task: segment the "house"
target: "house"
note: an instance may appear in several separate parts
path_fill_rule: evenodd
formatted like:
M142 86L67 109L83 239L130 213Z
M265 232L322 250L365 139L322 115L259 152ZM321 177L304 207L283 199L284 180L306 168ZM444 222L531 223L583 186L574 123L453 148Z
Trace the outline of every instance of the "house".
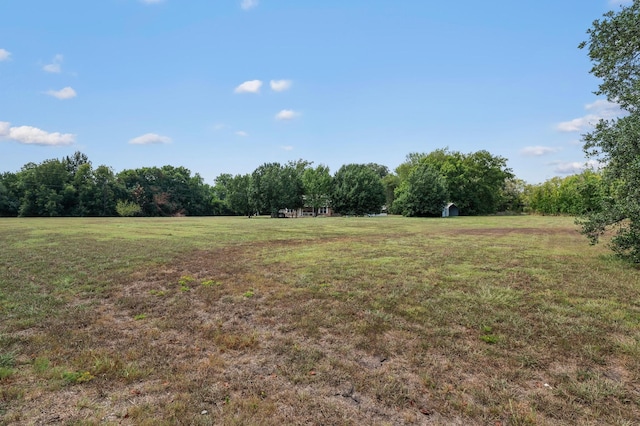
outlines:
M281 209L279 212L279 217L284 218L304 217L325 216L327 217L332 216L333 213L331 208L326 206L318 208L314 216L314 209L311 207L304 207L296 209Z
M442 217L450 217L459 216L459 210L457 206L453 203L448 203L443 209L442 213Z

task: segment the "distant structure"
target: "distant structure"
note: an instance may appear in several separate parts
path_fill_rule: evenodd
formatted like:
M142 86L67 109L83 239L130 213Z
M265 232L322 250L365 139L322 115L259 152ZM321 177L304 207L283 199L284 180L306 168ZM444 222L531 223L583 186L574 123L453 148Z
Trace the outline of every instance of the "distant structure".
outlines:
M306 206L301 208L295 209L283 209L279 210L278 217L281 218L289 218L308 217L321 216L325 217L329 217L333 215L333 211L329 206L321 207L315 210L311 207Z
M452 217L459 216L459 210L457 206L453 203L448 203L443 209L442 213L442 217Z

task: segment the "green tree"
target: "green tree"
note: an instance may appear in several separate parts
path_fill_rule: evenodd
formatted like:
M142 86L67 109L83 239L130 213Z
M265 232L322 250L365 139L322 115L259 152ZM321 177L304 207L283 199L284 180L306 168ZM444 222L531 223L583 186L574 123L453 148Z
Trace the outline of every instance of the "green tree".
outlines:
M406 181L401 184L396 190L396 197L393 206L393 211L401 214L405 216L416 216L420 217L429 216L440 216L449 196L445 179L427 162L423 162L412 169Z
M374 213L379 213L386 200L384 187L383 187L380 176L370 167L364 164L349 164L341 167L336 173L333 180L332 203L333 208L337 213L353 215L360 215Z
M525 189L527 185L525 181L514 177L506 179L506 180L502 190L501 200L501 204L498 211L506 212L521 213L525 206Z
M73 187L75 197L74 202L70 210L71 216L94 216L98 214L99 199L98 190L95 179L94 172L92 169L91 164L87 162L82 164L74 171L71 183Z
M224 172L215 178L214 185L211 190L212 194L212 209L214 215L231 215L235 212L230 208L229 198L231 181L233 180L233 175ZM240 213L244 214L245 212Z
M555 177L540 184L528 186L525 191L526 193L526 202L528 211L545 215L555 215L560 213L559 204L559 190L562 178Z
M557 177L552 178L540 184L527 186L525 197L528 211L547 215L582 215L601 212L604 193L604 188L601 182L601 174L590 170L586 170L581 173L563 178Z
M588 32L589 39L580 44L579 48L587 48L593 66L590 72L603 81L595 94L604 95L609 101L618 103L629 114L621 118L600 121L594 131L584 136L584 149L588 156L599 160L606 165L603 174L603 182L606 190L601 209L588 214L582 222L582 231L595 244L601 235L612 226L617 230L611 242L611 246L615 253L636 263L640 263L640 143L640 59L640 0L634 0L632 4L615 12L611 11L605 14L602 19L594 21Z
M183 167L177 167L166 165L160 168L156 167L146 167L133 170L124 170L117 175L117 179L126 189L128 193L127 200L135 202L140 206L144 216L198 215L212 214L212 191L199 175L191 176L190 170Z
M511 170L506 167L506 158L495 156L484 150L468 154L452 151L445 148L435 150L428 154L410 153L407 157L405 162L395 170L402 184L407 181L412 171L422 163L426 162L446 180L451 201L459 207L462 214L468 215L495 214L503 203L504 188L507 180L513 178Z
M251 199L257 211L267 212L273 217L277 217L280 210L285 208L292 209L296 209L303 206L303 186L301 176L301 169L295 164L289 164L285 166L278 163L265 163L257 168L252 174L251 179Z
M70 175L74 177L82 165L91 165L87 155L79 151L76 151L73 156L69 157L69 156L63 157L62 161Z
M229 207L234 214L239 215L245 215L249 217L256 212L255 206L252 197L251 191L252 187L251 180L252 178L250 174L246 174L242 175L237 175L228 180L227 186L227 192L225 200L227 201Z
M126 192L124 187L119 184L113 171L111 168L104 165L99 165L94 172L94 177L96 188L96 211L93 213L97 216L114 216L117 214L116 209L116 204L117 200L125 197Z
M29 163L24 166L19 173L19 189L21 193L19 216L64 216L75 194L74 188L71 184L71 176L66 167L65 163L56 159L49 159L39 164Z
M320 165L315 168L309 167L305 169L302 175L302 180L304 191L304 200L306 205L313 208L314 216L316 215L319 208L327 206L330 200L331 187L332 183L332 179L328 166Z
M368 163L365 165L370 168L382 179L389 174L389 169L387 166L376 163Z
M462 167L463 172L459 179L460 183L452 182L450 188L452 195L452 200L460 209L466 209L468 215L480 215L496 213L502 203L503 190L507 180L514 177L511 170L506 165L506 158L492 155L487 150L482 150L463 156Z
M14 173L7 172L0 174L0 217L14 217L18 215L20 204L19 182L18 175Z
M395 199L395 192L401 182L399 176L395 174L390 173L382 178L382 182L385 192L385 200L386 198L385 204L388 209L391 210Z

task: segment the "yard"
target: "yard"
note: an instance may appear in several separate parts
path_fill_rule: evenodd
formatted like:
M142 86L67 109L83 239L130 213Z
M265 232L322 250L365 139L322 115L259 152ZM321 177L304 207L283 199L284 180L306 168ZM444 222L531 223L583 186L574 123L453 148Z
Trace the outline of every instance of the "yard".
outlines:
M0 424L191 424L258 425L271 424L376 425L423 424L533 425L590 424L632 425L640 423L640 270L614 259L604 245L590 247L570 217L517 216L414 219L395 217L276 219L217 218L123 219L118 218L0 219Z

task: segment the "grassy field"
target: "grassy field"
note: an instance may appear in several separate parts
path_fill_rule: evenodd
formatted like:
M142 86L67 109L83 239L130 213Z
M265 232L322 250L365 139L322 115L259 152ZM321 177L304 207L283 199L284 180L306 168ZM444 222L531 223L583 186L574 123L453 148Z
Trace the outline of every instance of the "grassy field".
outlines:
M71 424L360 425L439 424L484 425L640 424L640 271L611 258L605 246L589 246L570 218L510 217L419 219L383 217L280 220L233 218L109 219L1 219L0 227L0 424Z

